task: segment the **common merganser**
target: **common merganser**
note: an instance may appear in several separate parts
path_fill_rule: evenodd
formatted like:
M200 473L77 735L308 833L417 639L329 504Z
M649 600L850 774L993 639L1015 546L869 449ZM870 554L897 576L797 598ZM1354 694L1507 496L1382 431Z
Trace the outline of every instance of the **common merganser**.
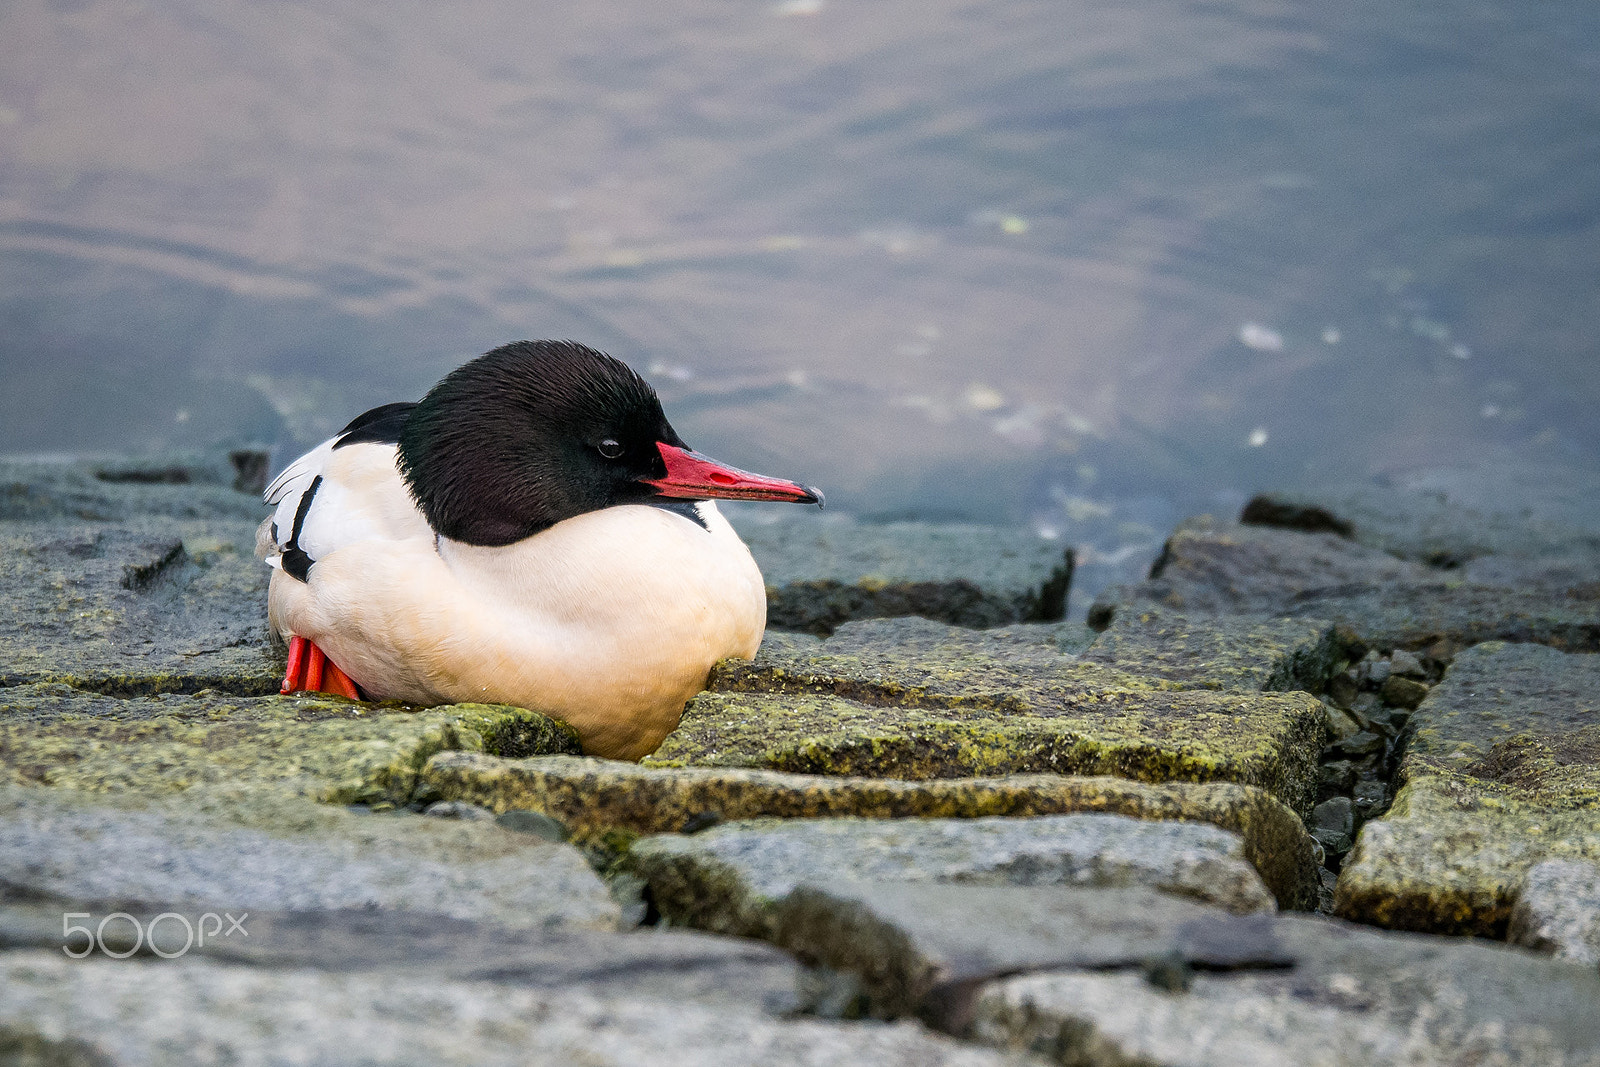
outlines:
M667 421L655 391L624 363L573 341L523 341L495 349L448 374L420 402L388 404L367 412L277 476L264 495L275 510L258 533L258 553L270 567L269 626L290 645L283 692L310 690L431 704L473 701L508 704L545 712L572 725L588 754L634 761L656 749L721 658L753 658L764 632L765 587L755 561L711 498L824 503L815 488L735 469L693 452Z

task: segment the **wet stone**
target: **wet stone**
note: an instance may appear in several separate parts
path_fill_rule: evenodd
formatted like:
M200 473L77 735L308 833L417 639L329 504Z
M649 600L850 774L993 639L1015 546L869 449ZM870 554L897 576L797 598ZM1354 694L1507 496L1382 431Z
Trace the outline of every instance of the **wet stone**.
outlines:
M1191 614L1249 614L1325 620L1346 627L1371 646L1422 649L1441 644L1455 649L1490 640L1537 642L1572 651L1600 651L1600 598L1553 596L1537 589L1469 583L1450 571L1440 571L1331 534L1310 534L1253 526L1195 522L1183 524L1169 539L1147 582L1105 591L1091 610L1091 619L1108 622L1119 613L1153 606Z
M1288 967L1295 961L1272 936L1269 915L1238 915L1146 889L1104 889L1046 885L1008 886L951 883L871 881L822 873L807 879L773 905L760 935L814 963L858 978L868 1014L884 1019L916 1014L936 1027L959 1034L964 1029L975 991L989 978L1035 970L1080 969L1141 971L1153 959L1212 969Z
M1385 818L1366 824L1340 878L1339 914L1398 928L1505 936L1520 884L1531 869L1548 859L1600 862L1600 659L1537 646L1494 642L1464 650L1413 716L1414 735L1401 767L1402 786Z
M915 615L968 627L990 627L1022 622L1063 619L1072 567L1065 547L1023 530L975 525L914 522L860 523L841 516L806 514L774 516L770 510L748 511L734 507L725 511L752 551L768 586L768 626L823 635L852 619Z
M976 997L968 1037L997 1047L1032 1050L1058 1063L1182 1067L1279 1067L1284 1064L1368 1065L1402 1063L1419 1067L1455 1067L1469 1063L1519 1065L1592 1065L1600 1062L1600 972L1475 940L1452 941L1364 929L1315 918L1280 916L1270 921L1270 935L1294 961L1293 969L1243 968L1196 972L1181 995L1159 988L1133 972L1070 970L1008 978L986 984Z
M1261 691L1301 689L1320 693L1334 679L1347 654L1345 643L1332 625L1311 620L1234 615L1223 617L1190 617L1176 612L1145 609L1116 614L1110 625L1079 658L1143 676L1169 680L1197 688Z
M750 766L808 773L928 778L1027 773L1116 774L1147 780L1234 781L1267 789L1294 807L1309 810L1323 730L1321 702L1302 692L1271 693L1218 689L1133 673L1061 653L1056 626L1021 626L978 632L913 618L847 624L825 642L774 641L764 646L754 662L726 661L713 672L709 691L689 704L680 726L648 761L653 766Z
M1239 837L1204 824L1143 821L1115 815L1082 814L1023 818L872 820L850 819L730 822L692 837L668 835L645 838L632 846L623 862L649 884L656 907L674 923L743 936L770 938L783 919L788 898L801 887L844 880L1034 886L1148 887L1205 901L1241 913L1275 909L1273 897L1245 857Z
M461 749L517 755L578 750L571 729L528 711L492 705L452 705L426 709L358 703L328 696L240 697L220 693L174 694L118 699L54 683L0 688L0 780L92 792L150 797L180 793L202 785L262 784L329 802L404 805L412 801L422 764L438 750Z
M1316 902L1313 844L1297 815L1261 790L1229 784L1141 783L1120 778L1037 775L922 781L794 774L738 768L649 768L621 762L566 757L508 760L464 752L443 752L431 759L423 772L424 784L441 798L468 802L500 811L522 809L546 812L570 828L578 840L676 832L709 813L728 821L767 817L801 819L853 817L874 819L1016 817L1078 813L1107 813L1149 820L1180 820L1209 824L1240 835L1245 855L1283 908L1310 907ZM687 841L718 832L715 824Z
M268 791L215 791L138 806L110 807L73 791L10 788L0 792L0 881L13 893L64 900L156 903L198 911L222 909L291 911L367 908L439 914L515 927L572 926L615 930L619 913L605 888L576 849L501 830L489 823L423 819L409 813L359 816L338 807L311 804Z
M1600 964L1600 864L1551 859L1534 865L1523 878L1510 919L1509 940L1517 944L1590 966Z
M117 695L196 691L208 688L239 694L275 693L282 665L269 645L265 620L268 571L253 556L254 524L221 521L135 519L114 524L0 522L0 630L6 645L0 658L0 687L53 680Z
M1390 705L1409 710L1415 710L1426 697L1429 690L1425 684L1406 677L1392 676L1384 683L1381 691L1382 699Z
M1042 1062L961 1044L909 1022L881 1025L784 1018L731 998L693 998L695 972L668 954L652 958L641 941L637 950L619 952L589 980L554 988L524 979L539 969L512 959L512 979L500 982L490 949L478 974L469 979L401 968L344 972L248 967L189 957L172 960L66 960L57 949L0 955L0 1047L25 1050L43 1063L146 1064L370 1063L486 1067L517 1064L648 1063L672 1067L754 1067L759 1064L798 1063L827 1067L872 1063L901 1067L997 1067ZM641 995L630 975L654 970L659 988ZM577 977L582 964L553 962L553 974ZM745 965L729 968L728 982L753 971ZM570 956L582 960L583 945L569 945Z
M1330 853L1342 853L1348 850L1352 842L1355 829L1353 802L1349 797L1337 796L1318 804L1312 814L1311 833Z

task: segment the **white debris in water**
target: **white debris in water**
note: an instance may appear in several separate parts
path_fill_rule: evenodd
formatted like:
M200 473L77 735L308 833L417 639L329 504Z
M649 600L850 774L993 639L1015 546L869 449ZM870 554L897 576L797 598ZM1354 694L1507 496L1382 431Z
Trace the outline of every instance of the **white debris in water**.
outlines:
M1248 321L1241 325L1238 335L1240 342L1252 350L1264 352L1281 352L1284 348L1284 339L1278 331L1256 322Z
M787 384L796 389L806 389L810 384L810 380L806 371L801 368L794 368L786 373L784 379Z
M1467 345L1460 343L1455 343L1450 350L1450 354L1455 358L1461 360L1466 360L1470 359L1472 354L1470 349Z
M1443 323L1433 320L1421 315L1414 315L1410 322L1410 329L1416 335L1443 344L1451 341L1451 332L1448 326Z
M972 213L968 219L974 225L997 228L1003 233L1014 236L1025 234L1031 226L1026 219L1018 214L991 209L986 209Z
M973 383L967 387L964 393L964 399L967 405L976 411L993 411L1005 406L1006 399L1003 393L991 386L980 383Z
M1045 444L1045 435L1039 424L1041 413L1034 409L1025 409L995 420L992 426L993 432L1014 444L1027 448L1037 448Z
M188 422L191 417L190 411L186 409L178 409L175 413L175 421L180 424Z
M1248 436L1247 442L1250 447L1262 447L1269 441L1269 431L1264 427L1255 427Z
M900 226L867 229L860 232L859 239L864 243L878 247L894 255L911 254L934 246L938 241L933 235L922 233L910 227Z
M913 341L899 344L895 349L895 353L900 356L916 358L925 357L931 354L934 349L930 343L923 341Z
M677 382L686 382L692 380L695 376L695 372L689 366L678 364L670 364L660 361L654 361L647 366L647 372L651 377L662 378Z
M824 4L823 0L782 0L774 6L774 14L779 17L813 16L818 14L822 11Z
M921 394L911 394L898 397L891 401L893 406L922 410L930 421L941 423L949 421L952 417L950 405L941 400Z
M923 339L931 343L939 340L943 334L940 329L936 324L926 323L921 325L917 329L918 335Z
M1498 417L1501 413L1501 409L1498 404L1490 403L1485 403L1482 407L1480 411L1481 416L1486 419L1492 419Z
M1330 346L1339 344L1342 339L1342 334L1337 328L1329 326L1324 329L1321 336L1323 343Z

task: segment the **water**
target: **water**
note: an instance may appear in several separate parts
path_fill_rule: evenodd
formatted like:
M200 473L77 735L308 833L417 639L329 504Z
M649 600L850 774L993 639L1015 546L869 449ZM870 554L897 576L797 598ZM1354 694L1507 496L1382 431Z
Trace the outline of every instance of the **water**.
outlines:
M1337 5L1181 0L659 0L651 4L345 3L339 10L255 0L11 0L0 17L0 451L122 450L261 440L287 451L312 443L369 405L416 396L455 363L517 337L575 336L645 370L687 440L734 463L821 484L838 507L861 516L956 516L1021 523L1089 548L1105 568L1141 565L1171 520L1192 509L1231 510L1253 489L1476 461L1593 467L1600 448L1600 92L1600 6L1577 0L1532 5L1442 0Z

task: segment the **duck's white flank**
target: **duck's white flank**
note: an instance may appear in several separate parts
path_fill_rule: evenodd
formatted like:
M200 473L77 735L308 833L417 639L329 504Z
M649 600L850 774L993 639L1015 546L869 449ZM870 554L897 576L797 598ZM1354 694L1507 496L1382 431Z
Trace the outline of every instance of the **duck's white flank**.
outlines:
M395 466L395 446L363 442L333 450L331 441L296 461L268 490L277 511L263 526L261 553L274 566L269 593L269 621L278 634L312 640L370 696L430 703L473 701L510 704L549 713L577 728L587 753L634 760L656 749L720 658L754 656L763 634L766 610L763 580L748 550L711 501L695 504L706 525L658 507L629 504L585 513L512 545L480 548L436 537L410 498ZM303 495L320 479L296 540L314 562L304 583L283 571L280 555L292 535Z

